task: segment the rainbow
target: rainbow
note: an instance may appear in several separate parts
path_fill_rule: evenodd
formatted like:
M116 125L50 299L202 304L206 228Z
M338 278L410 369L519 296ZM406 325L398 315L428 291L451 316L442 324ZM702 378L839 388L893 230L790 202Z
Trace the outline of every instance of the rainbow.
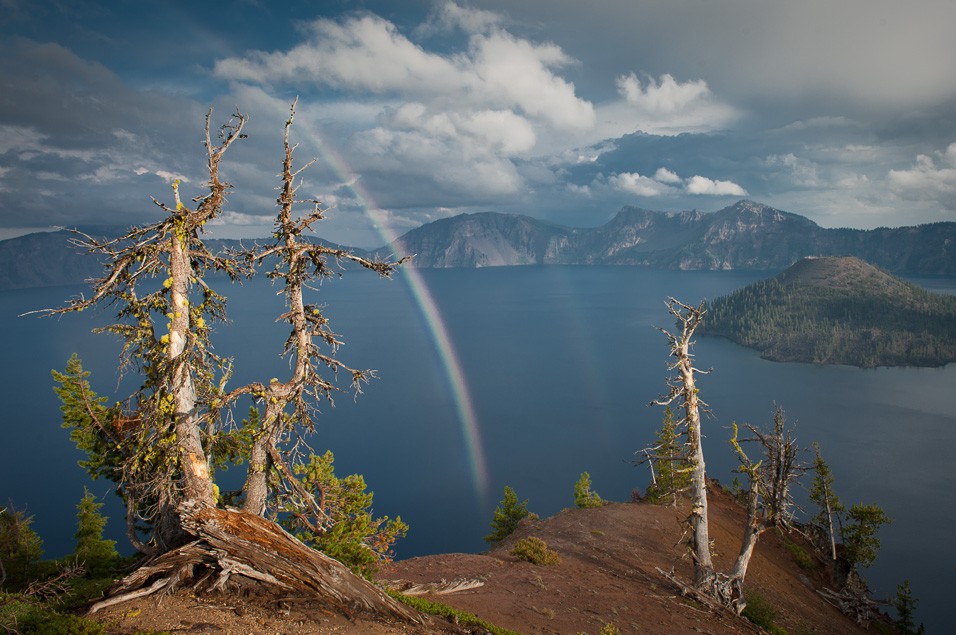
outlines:
M482 505L487 501L489 484L488 470L478 420L464 372L444 319L430 291L419 270L413 267L407 267L402 270L412 296L426 324L431 340L440 359L451 390L465 446L473 488ZM387 214L375 203L373 197L361 183L360 176L353 172L339 153L326 144L321 134L311 125L305 122L297 122L300 133L304 127L318 149L322 158L337 179L350 189L386 245L391 244L400 236L390 224ZM396 254L400 257L406 254Z

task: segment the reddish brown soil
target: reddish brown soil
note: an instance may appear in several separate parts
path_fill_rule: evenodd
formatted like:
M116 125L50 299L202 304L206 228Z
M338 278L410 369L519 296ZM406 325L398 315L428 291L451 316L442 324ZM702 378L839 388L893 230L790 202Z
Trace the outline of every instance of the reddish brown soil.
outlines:
M570 509L544 520L528 523L486 554L443 554L395 562L380 573L381 580L432 583L462 579L480 579L484 584L476 589L423 597L472 613L496 625L523 633L598 634L606 624L613 623L622 633L711 634L762 633L752 624L727 612L716 612L684 597L656 569L673 570L682 579L690 579L691 565L683 555L681 522L688 510L640 503L614 503L598 509ZM102 612L102 619L112 624L114 632L129 633L150 628L174 632L259 633L363 633L387 635L402 633L435 633L455 629L449 622L436 621L422 628L349 620L301 602L249 600L226 597L199 599L183 593L159 600L147 598L130 602ZM769 530L760 539L749 569L745 588L760 593L776 610L776 623L790 633L850 634L866 633L818 596L816 589L829 583L822 560L812 569L801 569L779 535ZM712 491L710 501L710 532L717 552L716 566L728 570L739 548L743 511L721 491ZM528 535L540 538L561 556L560 564L552 566L533 565L509 555L515 541ZM810 551L798 535L788 538Z

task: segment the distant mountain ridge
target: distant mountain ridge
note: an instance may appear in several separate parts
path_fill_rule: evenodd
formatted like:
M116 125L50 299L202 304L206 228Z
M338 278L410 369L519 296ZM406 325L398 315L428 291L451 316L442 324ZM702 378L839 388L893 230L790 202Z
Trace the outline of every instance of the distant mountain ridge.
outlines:
M956 222L943 222L918 226L867 230L822 228L808 218L745 199L716 212L687 211L665 212L626 206L600 228L572 228L523 215L488 212L464 214L431 222L408 232L391 244L372 251L353 250L362 254L416 254L411 267L438 268L562 264L587 265L626 265L668 269L703 270L733 269L780 270L807 256L854 256L894 273L956 275ZM69 233L53 232L0 241L0 289L77 283L100 272L95 259L68 246ZM231 244L238 241L212 241L213 246Z
M696 211L660 212L626 206L606 224L596 228L571 228L520 215L489 213L465 214L423 225L401 237L389 247L397 252L415 254L414 266L426 268L468 267L537 264L584 264L627 265L692 270L739 269L780 270L806 256L855 256L888 270L899 273L956 275L956 223L945 222L919 226L868 230L823 228L805 217L746 200L713 213Z

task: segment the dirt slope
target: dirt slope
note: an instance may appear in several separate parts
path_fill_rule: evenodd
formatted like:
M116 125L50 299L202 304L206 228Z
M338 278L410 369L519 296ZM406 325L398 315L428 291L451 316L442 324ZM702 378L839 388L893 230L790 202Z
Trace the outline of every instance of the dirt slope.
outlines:
M429 556L398 562L382 573L383 578L423 583L460 578L481 578L485 583L483 587L446 595L425 597L474 613L495 624L524 633L598 633L605 624L612 623L624 633L682 634L687 633L762 633L750 623L727 614L715 614L684 598L656 571L673 569L683 579L691 579L690 560L682 559L681 520L687 516L687 507L677 509L641 503L616 503L597 509L571 509L525 526L488 553L483 555L453 554ZM791 633L818 633L847 634L864 632L819 597L815 589L828 583L823 562L810 571L799 568L777 534L766 531L759 542L748 573L746 589L755 589L777 609L776 623ZM739 547L743 514L727 495L717 491L710 496L710 533L718 553L715 562L720 569L729 569ZM518 560L509 554L515 541L527 535L541 538L562 557L557 566L539 566Z
M430 594L423 597L470 612L497 625L523 633L596 634L610 622L624 634L746 634L763 632L744 620L727 613L715 613L685 598L655 569L674 570L683 579L690 579L691 567L683 555L681 522L688 510L640 503L614 503L598 509L569 509L550 518L527 524L486 554L442 554L395 562L380 573L381 580L417 583L438 583L463 579L480 579L483 586L449 594ZM261 633L364 633L372 635L455 632L454 625L438 620L420 629L343 618L308 603L288 599L219 597L202 599L182 593L160 599L144 598L104 611L101 618L112 625L111 632L130 633L147 628L174 632ZM818 596L815 589L828 583L823 562L812 569L801 569L776 533L766 532L759 542L748 574L746 588L760 593L777 611L776 623L790 633L848 634L866 633ZM710 521L718 568L728 569L738 550L743 514L728 495L712 487L710 499ZM539 566L518 560L509 553L515 541L528 535L541 538L562 557L556 566ZM806 546L797 536L791 540Z

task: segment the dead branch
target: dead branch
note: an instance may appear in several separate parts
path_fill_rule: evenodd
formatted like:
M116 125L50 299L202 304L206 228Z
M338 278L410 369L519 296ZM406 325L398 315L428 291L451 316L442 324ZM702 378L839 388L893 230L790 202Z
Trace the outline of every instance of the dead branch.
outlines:
M403 580L384 580L380 581L390 590L396 591L408 596L416 596L428 594L445 595L478 588L484 586L484 581L476 578L459 578L449 581L442 579L438 582L416 583Z

